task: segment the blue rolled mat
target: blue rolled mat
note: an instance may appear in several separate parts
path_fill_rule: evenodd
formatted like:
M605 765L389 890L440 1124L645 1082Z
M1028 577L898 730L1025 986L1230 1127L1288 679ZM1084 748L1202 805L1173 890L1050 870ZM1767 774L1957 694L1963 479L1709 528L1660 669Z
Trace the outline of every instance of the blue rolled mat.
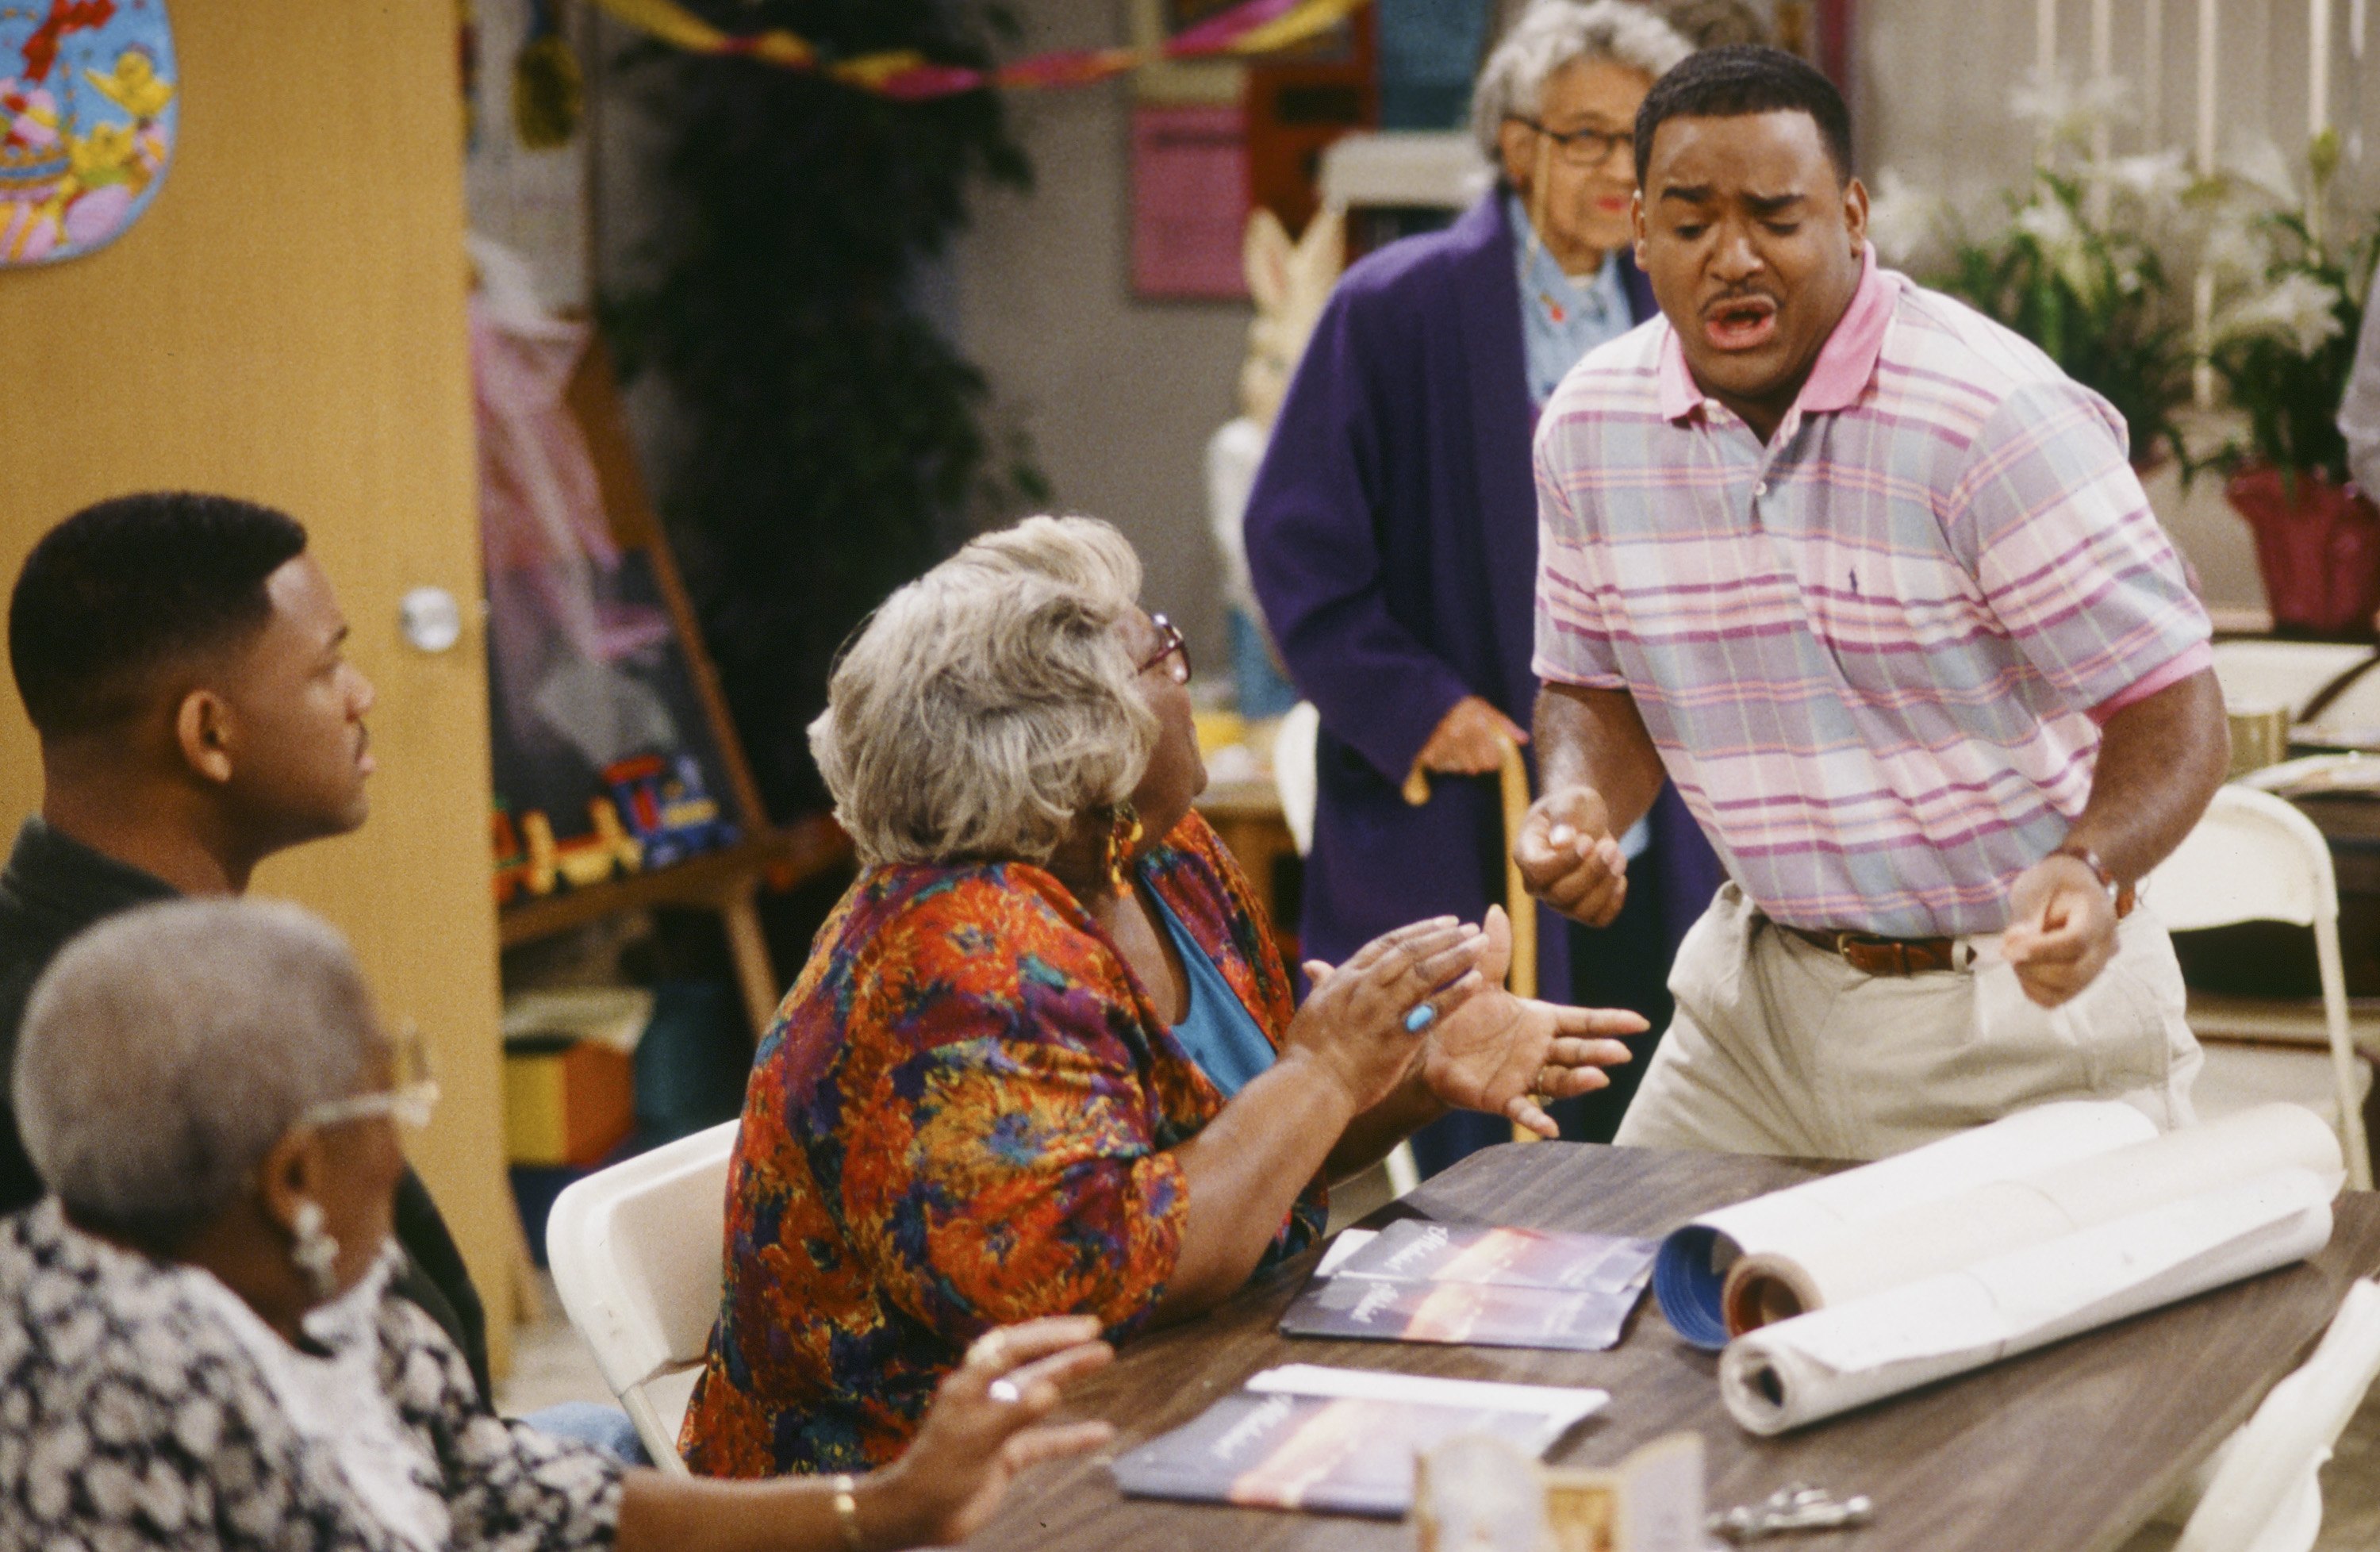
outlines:
M1680 1337L1695 1347L1710 1351L1721 1350L1729 1340L1723 1308L1724 1273L1714 1268L1713 1254L1719 1237L1718 1231L1692 1223L1668 1235L1660 1245L1653 1268L1653 1288L1664 1316Z

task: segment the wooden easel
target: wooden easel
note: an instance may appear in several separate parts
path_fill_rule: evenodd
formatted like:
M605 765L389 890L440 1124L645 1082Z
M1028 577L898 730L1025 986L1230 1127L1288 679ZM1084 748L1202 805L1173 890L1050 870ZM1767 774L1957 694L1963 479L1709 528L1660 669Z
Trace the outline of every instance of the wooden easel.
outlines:
M499 912L499 941L506 947L551 936L621 913L657 905L714 910L722 921L742 998L756 1037L771 1025L782 991L758 914L758 895L763 881L783 890L850 858L849 838L825 815L809 816L780 828L769 820L663 531L649 503L636 462L609 351L599 334L590 341L569 386L566 401L587 437L612 537L622 550L644 556L669 617L730 790L724 796L743 833L735 843L670 867L508 904Z

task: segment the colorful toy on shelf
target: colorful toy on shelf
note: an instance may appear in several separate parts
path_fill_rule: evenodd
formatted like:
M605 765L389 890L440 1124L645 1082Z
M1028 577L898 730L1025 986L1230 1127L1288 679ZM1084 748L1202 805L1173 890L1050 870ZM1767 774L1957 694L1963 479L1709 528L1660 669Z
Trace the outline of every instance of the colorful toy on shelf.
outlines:
M589 811L594 833L557 843L549 818L536 809L523 814L519 826L526 842L527 858L522 879L531 895L550 895L562 882L581 889L608 881L619 874L639 870L645 857L645 847L625 831L614 804L601 798L589 801Z
M500 907L510 903L525 884L528 867L526 852L504 799L496 797L491 810L492 848L493 855L493 887L495 901Z
M642 864L648 870L666 867L698 854L728 846L738 839L739 829L724 817L719 802L709 794L698 763L688 754L667 758L658 755L638 756L614 762L602 772L629 833L642 846Z

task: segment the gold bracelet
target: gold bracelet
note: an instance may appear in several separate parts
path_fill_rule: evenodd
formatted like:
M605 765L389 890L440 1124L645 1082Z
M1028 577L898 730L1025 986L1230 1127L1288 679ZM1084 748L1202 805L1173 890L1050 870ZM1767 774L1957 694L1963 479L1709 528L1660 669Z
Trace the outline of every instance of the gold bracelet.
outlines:
M838 1473L832 1480L832 1508L843 1543L849 1552L867 1552L858 1519L855 1478L849 1473Z

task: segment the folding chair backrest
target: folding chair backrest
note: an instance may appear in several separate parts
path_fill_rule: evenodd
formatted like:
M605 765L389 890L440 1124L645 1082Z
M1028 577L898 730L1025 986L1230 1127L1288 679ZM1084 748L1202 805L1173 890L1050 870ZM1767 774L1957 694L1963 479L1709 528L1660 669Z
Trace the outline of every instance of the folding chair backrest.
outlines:
M722 1292L726 1175L740 1122L730 1121L576 1182L557 1197L547 1226L549 1257L563 1307L593 1351L603 1376L630 1415L658 1467L685 1473L674 1444L692 1373L703 1361Z
M2320 922L2335 923L2338 910L2335 874L2327 843L2311 820L2282 798L2251 789L2228 784L2218 790L2204 817L2174 854L2150 874L2142 896L2170 930L2191 930L2250 920L2273 920L2312 927Z

